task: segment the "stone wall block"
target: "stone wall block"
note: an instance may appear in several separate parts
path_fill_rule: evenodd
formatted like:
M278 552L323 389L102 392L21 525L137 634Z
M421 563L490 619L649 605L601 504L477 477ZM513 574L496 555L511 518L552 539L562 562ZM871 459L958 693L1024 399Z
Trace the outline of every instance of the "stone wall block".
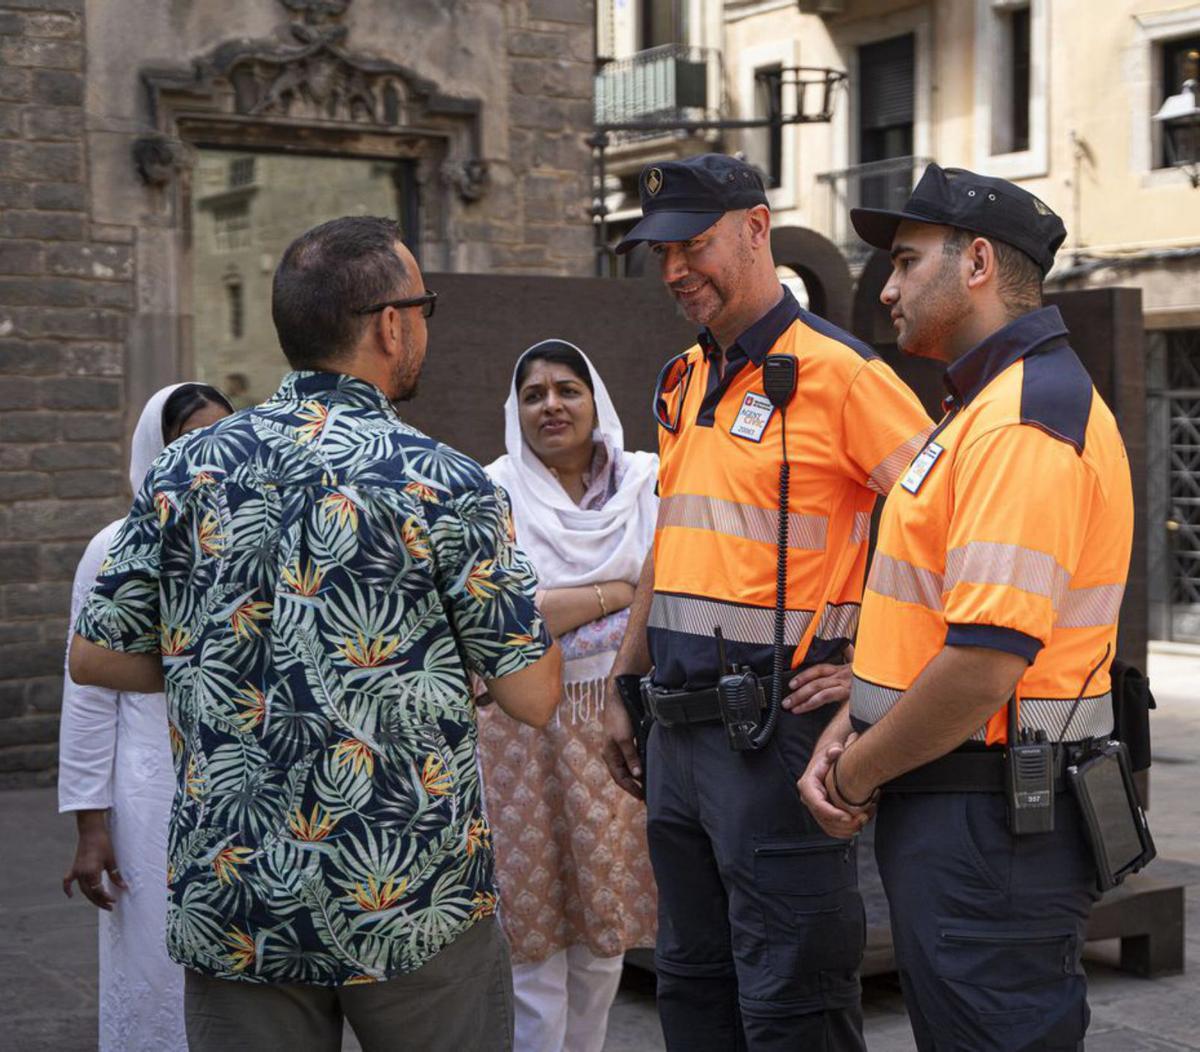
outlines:
M22 500L43 498L53 495L50 477L40 471L24 472L10 472L0 473L0 499L9 500Z
M553 58L560 54L562 40L560 34L539 32L515 31L508 35L508 51L510 55L534 58Z
M69 583L62 581L12 584L0 586L0 599L3 603L7 619L40 618L49 613L69 609L71 588Z
M86 191L80 183L36 183L30 189L30 194L34 207L41 209L65 211L78 211L86 208Z
M59 357L61 372L68 376L118 377L124 376L125 349L118 343L72 343L61 345Z
M15 277L11 278L0 278L0 302L13 306L88 306L92 296L90 283L73 279L34 277Z
M42 641L43 637L41 633L39 622L29 620L0 623L0 646L16 644L33 643ZM0 712L0 727L3 726L3 714Z
M0 584L8 584L20 582L32 582L39 578L39 547L35 544L22 544L0 543Z
M22 377L5 378L4 383L0 383L0 410L9 410L26 409L38 405L38 382L32 378ZM0 324L3 324L3 315L0 313Z
M84 78L81 74L51 70L38 70L32 76L32 97L36 102L52 105L75 106L82 105L84 96Z
M13 443L33 443L52 442L59 437L60 414L28 411L27 404L18 411L6 412L0 415L0 444ZM13 382L7 378L1 387Z
M45 269L54 275L96 278L103 280L130 280L133 276L133 254L131 246L117 244L90 244L48 245L45 251ZM0 241L0 259L3 259L4 245Z
M66 442L58 444L42 446L35 450L32 460L33 466L38 470L46 472L66 471L89 468L104 469L116 469L122 465L121 447L115 443L89 442Z
M82 20L78 15L49 11L30 14L25 17L24 32L27 36L41 38L66 39L79 39L82 35ZM54 7L59 5L47 2L46 7Z
M7 208L25 208L29 206L33 196L31 187L27 182L0 179L0 209Z
M114 380L85 377L65 377L41 382L39 393L40 405L49 409L119 410L122 405L122 392L120 383Z
M54 774L49 770L57 763L58 743L44 743L0 748L0 776L8 777L16 773L42 776L45 780L45 784L52 784ZM7 786L0 782L0 787L13 787L27 783L8 778L9 782Z
M32 79L28 70L20 69L0 68L0 99L19 102L28 100L31 96L31 87Z
M115 412L106 413L94 412L74 412L61 414L61 433L64 440L71 441L113 441L118 442L123 439L124 431L122 416Z
M65 645L65 641L57 645L46 643L13 645L0 647L0 669L4 669L4 675L12 679L60 674L62 670ZM24 586L4 586L7 588Z
M40 69L79 70L83 68L84 53L81 44L58 40L17 37L0 40L0 63L13 66Z
M46 744L57 742L59 717L55 715L39 714L0 721L0 751L6 747L36 743Z
M84 132L83 110L73 107L34 107L26 109L22 115L22 125L25 138L37 140L59 140L76 141Z
M54 500L14 502L3 507L6 522L5 529L0 533L14 541L53 541L74 538L89 539L104 525L126 514L130 504L123 498L106 500L86 499L66 501ZM0 659L0 671L6 667Z
M580 4L577 0L529 0L529 16L531 20L562 22L580 24L590 24L592 17L592 4Z
M42 243L31 241L16 241L0 239L0 274L41 274L46 266L46 253Z
M52 491L55 496L67 499L86 497L105 497L120 490L126 475L116 470L105 471L93 470L63 471L50 476L42 475L38 477L52 479Z
M124 314L109 310L90 309L54 308L49 309L14 311L14 319L19 329L30 335L59 337L65 339L122 340L126 332L126 319ZM78 406L85 409L93 406Z
M23 239L81 241L86 235L85 217L75 212L21 211L12 210L0 215L0 237Z
M22 136L22 107L12 103L0 103L0 138L10 139Z
M58 372L60 367L59 344L51 341L30 341L15 339L2 339L0 343L0 374L44 375ZM0 278L0 290L7 283Z

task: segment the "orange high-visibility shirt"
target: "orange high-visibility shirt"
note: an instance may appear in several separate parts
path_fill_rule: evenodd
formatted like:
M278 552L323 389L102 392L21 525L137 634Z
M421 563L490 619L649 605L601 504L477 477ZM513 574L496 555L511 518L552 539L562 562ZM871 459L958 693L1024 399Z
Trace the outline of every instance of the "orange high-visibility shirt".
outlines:
M654 592L648 631L656 684L673 689L713 687L720 673L714 626L721 626L730 662L770 675L774 624L782 416L765 398L762 365L768 354L792 354L798 359L797 387L786 412L787 453L791 468L785 637L793 667L838 656L856 631L872 509L878 493L886 493L933 425L913 394L869 347L805 310L786 289L779 303L727 350L724 376L719 375L716 348L707 334L684 354L688 377L662 399L668 416L679 423L674 432L660 426L659 514L654 545Z
M1127 456L1114 418L1067 341L1067 331L1057 308L1044 308L1018 318L952 365L947 374L951 408L886 501L865 593L854 661L851 713L858 725L878 722L946 644L991 647L1021 655L1031 662L1016 688L1020 725L1060 738L1074 699L1084 695L1067 729L1066 741L1109 733L1112 720L1108 665L1116 646L1117 622L1129 564L1133 529L1133 499ZM989 744L1006 741L1004 708L972 736Z

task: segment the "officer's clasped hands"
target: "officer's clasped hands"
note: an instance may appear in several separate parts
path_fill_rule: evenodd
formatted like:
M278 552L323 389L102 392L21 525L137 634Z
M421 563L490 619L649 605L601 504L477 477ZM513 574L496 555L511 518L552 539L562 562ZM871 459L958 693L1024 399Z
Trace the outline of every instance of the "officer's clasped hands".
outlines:
M831 785L831 771L834 763L858 736L852 733L844 744L833 744L824 750L815 752L807 768L797 784L801 798L824 832L833 837L846 839L860 832L874 814L874 805L864 808L855 808L838 798L836 792Z

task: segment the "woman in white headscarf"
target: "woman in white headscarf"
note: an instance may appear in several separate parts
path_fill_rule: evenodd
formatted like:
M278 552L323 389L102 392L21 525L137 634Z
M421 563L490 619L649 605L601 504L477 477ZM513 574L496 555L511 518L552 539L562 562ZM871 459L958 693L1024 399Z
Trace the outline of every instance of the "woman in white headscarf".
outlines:
M551 725L542 730L522 726L491 705L480 711L480 749L488 817L494 834L501 919L513 953L517 1052L599 1052L604 1043L607 1015L618 986L625 950L654 944L656 900L646 847L644 807L614 785L602 760L604 684L624 632L635 584L654 536L657 456L624 451L622 427L600 376L577 346L551 339L527 349L518 361L506 406L506 454L486 469L510 494L517 540L534 564L540 582L539 606L564 655L564 699Z
M186 1052L182 968L169 960L165 945L167 825L175 784L164 695L124 693L76 684L65 674L60 732L59 811L75 811L78 834L77 851L62 886L68 897L76 880L84 896L99 908L99 1049L103 1052ZM179 436L214 423L233 412L228 400L212 386L192 383L167 386L152 397L141 414L131 444L130 483L135 494L156 457ZM69 636L112 540L123 520L116 520L90 541L74 576Z

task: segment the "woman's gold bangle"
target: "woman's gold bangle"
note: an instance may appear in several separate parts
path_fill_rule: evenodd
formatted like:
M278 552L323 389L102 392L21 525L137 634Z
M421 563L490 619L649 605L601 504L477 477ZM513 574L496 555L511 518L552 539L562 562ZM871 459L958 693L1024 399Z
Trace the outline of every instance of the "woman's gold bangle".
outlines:
M608 616L608 612L602 590L599 584L594 584L593 587L596 594L601 611L601 616L604 617Z

